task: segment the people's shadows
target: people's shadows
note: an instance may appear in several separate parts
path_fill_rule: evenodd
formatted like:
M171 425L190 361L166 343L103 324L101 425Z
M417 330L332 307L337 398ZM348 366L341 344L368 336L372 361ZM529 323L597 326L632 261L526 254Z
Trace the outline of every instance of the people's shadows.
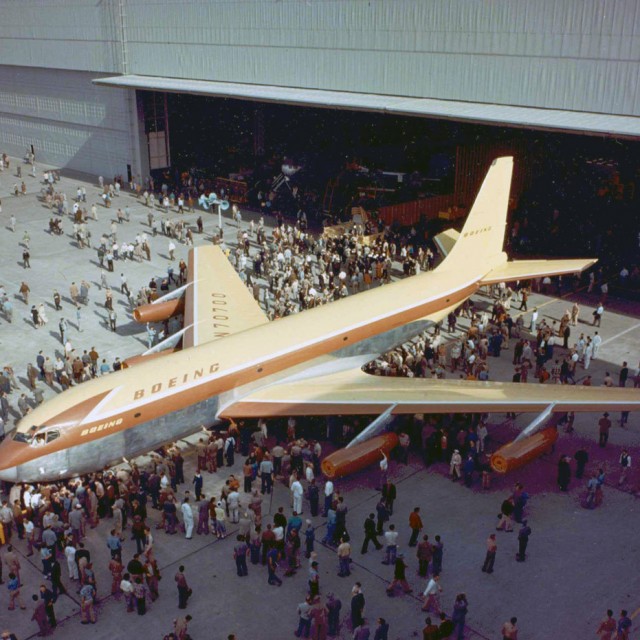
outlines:
M33 320L29 313L29 317L23 317L23 322L32 328L38 329L37 325L34 325Z
M99 318L107 327L109 326L108 313L108 311L106 314L94 309L93 314Z
M134 321L129 321L123 324L117 324L117 332L119 335L130 336L134 336L143 333L145 330L143 326ZM146 344L146 342L143 343Z

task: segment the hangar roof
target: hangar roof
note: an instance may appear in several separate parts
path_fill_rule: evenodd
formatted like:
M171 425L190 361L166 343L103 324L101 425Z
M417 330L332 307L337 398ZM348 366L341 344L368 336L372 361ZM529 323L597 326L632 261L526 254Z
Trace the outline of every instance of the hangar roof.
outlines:
M214 96L227 98L330 108L388 113L398 115L430 117L497 125L623 137L640 137L640 117L504 105L397 96L287 87L268 85L246 84L136 75L123 75L93 79L94 84L123 88Z

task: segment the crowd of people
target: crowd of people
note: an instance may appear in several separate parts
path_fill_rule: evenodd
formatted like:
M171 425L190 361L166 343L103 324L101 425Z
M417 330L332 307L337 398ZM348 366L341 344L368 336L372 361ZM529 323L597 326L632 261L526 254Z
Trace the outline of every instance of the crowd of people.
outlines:
M317 517L326 516L326 534L320 542L336 550L338 576L352 575L352 527L347 527L347 496L340 494L331 480L321 481L322 443L301 438L292 423L283 442L269 437L265 424L208 434L196 446L197 467L191 482L185 480L183 455L177 446L158 451L145 466L102 472L66 483L13 486L0 512L11 603L24 608L15 544L41 560L44 584L37 589L32 613L43 635L56 626L54 606L58 596L77 582L82 624L96 623L100 592L124 599L126 611L144 615L160 595L160 571L154 552L154 535L212 535L223 541L236 528L232 565L239 578L261 572L270 586L303 573L296 636L319 638L337 634L343 622L341 595L321 588L316 536ZM418 241L415 230L399 231L354 225L336 237L310 233L302 216L295 222L278 217L271 232L262 217L242 227L240 211L233 211L237 229L235 241L227 246L222 229L215 230L211 240L222 243L237 272L273 320L434 267L434 253ZM375 374L442 378L452 374L471 380L489 380L491 358L499 358L504 350L513 348L514 382L574 382L578 364L588 371L602 340L580 336L572 348L567 341L580 313L569 309L557 327L537 318L535 309L526 327L523 314L513 319L509 311L518 294L524 312L529 290L497 288L491 314L466 303L447 317L447 330L440 325L371 363L366 369ZM100 218L96 205L87 208L87 189L79 187L71 206L65 193L55 189L60 176L46 171L41 197L58 215L49 226L54 237L69 217L77 249L94 249L98 259L106 329L117 331L114 291L125 298L130 310L185 282L187 264L181 259L174 273L176 242L190 246L196 233L204 233L201 215L194 230L180 217L195 206L192 195L173 192L166 184L154 196L155 184L132 181L129 187L147 211L148 233L130 231L131 207L118 207L108 229L94 245L90 228ZM71 321L62 317L57 328L65 354L47 356L42 349L25 370L33 401L22 392L11 367L5 367L0 382L1 418L9 420L11 394L16 393L18 413L23 416L44 399L40 382L57 391L127 366L118 357L109 365L94 347L75 349L68 334ZM438 423L428 420L415 426L426 463L445 462L452 478L471 486L476 475L487 489L491 471L485 456L486 422L481 417ZM444 545L439 534L429 538L417 507L408 516L409 547L416 546L416 572L426 582L423 610L437 617L425 619L423 638L463 637L469 603L465 594L458 594L446 612L440 602ZM392 597L400 586L407 593L410 556L399 550L397 522L392 522L396 489L384 468L376 511L363 523L363 554L371 542L393 571L385 588ZM359 581L342 598L350 601L349 628L355 640L386 639L393 621L365 614L365 589ZM159 234L167 238L167 274L131 289L125 269L151 257L151 243ZM524 561L531 530L523 516L527 498L523 488L517 486L501 508L500 528L510 532L514 520L522 525L518 533L518 561ZM77 331L82 332L82 311L90 302L90 279L77 278L69 289L68 303L55 289L52 296L56 311L70 304ZM83 547L87 528L96 528L106 540L105 556L92 560L106 563L112 578L110 589L98 589L90 552ZM217 495L205 495L203 474L218 474L235 464L234 455L242 456L242 476L229 475ZM263 499L279 480L289 488L291 504L279 506L272 518L263 515ZM112 210L123 191L121 178L99 183L103 206ZM180 329L178 318L157 327L147 326L148 346ZM186 609L192 592L182 566L175 576L179 609ZM178 616L169 637L186 640L191 616ZM489 537L483 571L492 573L497 549L496 537ZM42 328L49 320L41 303L32 306L33 327ZM397 461L407 462L410 437L401 433ZM517 618L513 618L501 628L504 638L517 638ZM625 363L617 382L640 384L638 372L633 377ZM5 318L12 312L9 296L0 291ZM109 274L120 270L119 287L109 285ZM23 281L19 292L29 306L29 285ZM604 307L593 321L599 327ZM29 237L22 237L23 248L29 249ZM135 546L125 544L129 531ZM591 489L597 504L597 482ZM615 384L608 374L603 384Z

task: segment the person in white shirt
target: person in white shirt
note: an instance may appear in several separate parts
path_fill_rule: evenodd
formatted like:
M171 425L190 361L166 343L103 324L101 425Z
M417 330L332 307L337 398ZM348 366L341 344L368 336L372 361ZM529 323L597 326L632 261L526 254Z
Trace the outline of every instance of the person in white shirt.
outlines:
M70 540L65 548L64 553L66 558L68 571L70 580L74 581L78 580L79 576L78 572L78 568L75 557L76 555L76 550L71 541Z
M586 371L589 368L591 360L593 356L594 347L592 341L588 338L584 351L584 355L583 366Z
M535 333L537 325L538 315L538 311L535 307L532 313L530 329L531 333Z
M309 462L305 464L305 477L306 481L310 484L314 479L315 477L313 469L313 464Z
M385 546L386 544L385 553L385 559L382 564L394 564L396 559L398 533L395 529L395 524L390 524L388 530L384 534Z
M125 602L127 606L127 612L132 612L134 609L134 592L133 585L130 580L130 573L125 573L121 581L120 585L120 589L124 596Z
M437 575L430 579L423 593L425 598L425 602L422 608L422 611L428 611L433 605L434 609L434 612L439 615L441 611L439 595L443 590L439 583L439 576Z
M25 537L28 547L28 553L25 555L30 556L34 555L35 531L35 526L33 522L29 519L25 518L24 523Z
M299 515L303 514L302 507L302 500L304 491L301 482L296 478L291 485L291 491L293 499L293 510Z
M602 343L602 338L597 331L596 331L592 340L593 348L592 359L595 360L597 356L600 347Z
M189 503L189 499L187 496L181 506L181 508L185 529L185 535L186 539L192 539L194 523L193 511Z
M325 498L324 507L324 517L328 517L327 516L328 511L331 506L333 498L334 488L333 482L330 480L326 480L324 487L324 494Z
M384 451L381 448L380 451L382 458L379 463L380 473L380 488L386 484L388 477L388 458Z
M279 549L283 548L284 534L284 526L279 526L277 527L273 527L273 531L275 538L275 546Z
M478 435L477 444L477 452L480 453L484 452L485 444L485 440L488 434L487 428L485 423L481 421L477 429L477 437Z

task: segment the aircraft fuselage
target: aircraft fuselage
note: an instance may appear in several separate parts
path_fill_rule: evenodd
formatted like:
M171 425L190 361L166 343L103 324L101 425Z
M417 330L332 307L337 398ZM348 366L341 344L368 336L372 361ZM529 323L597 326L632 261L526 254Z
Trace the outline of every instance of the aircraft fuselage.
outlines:
M68 390L37 408L20 423L17 433L28 434L32 424L40 435L39 443L7 439L0 448L0 478L12 481L44 481L97 470L127 457L133 457L194 432L203 424L212 425L229 403L250 391L302 373L308 368L325 367L334 373L341 360L361 365L421 332L433 321L468 298L478 287L479 276L462 270L458 272L436 270L410 278L199 346L169 355L83 384Z

